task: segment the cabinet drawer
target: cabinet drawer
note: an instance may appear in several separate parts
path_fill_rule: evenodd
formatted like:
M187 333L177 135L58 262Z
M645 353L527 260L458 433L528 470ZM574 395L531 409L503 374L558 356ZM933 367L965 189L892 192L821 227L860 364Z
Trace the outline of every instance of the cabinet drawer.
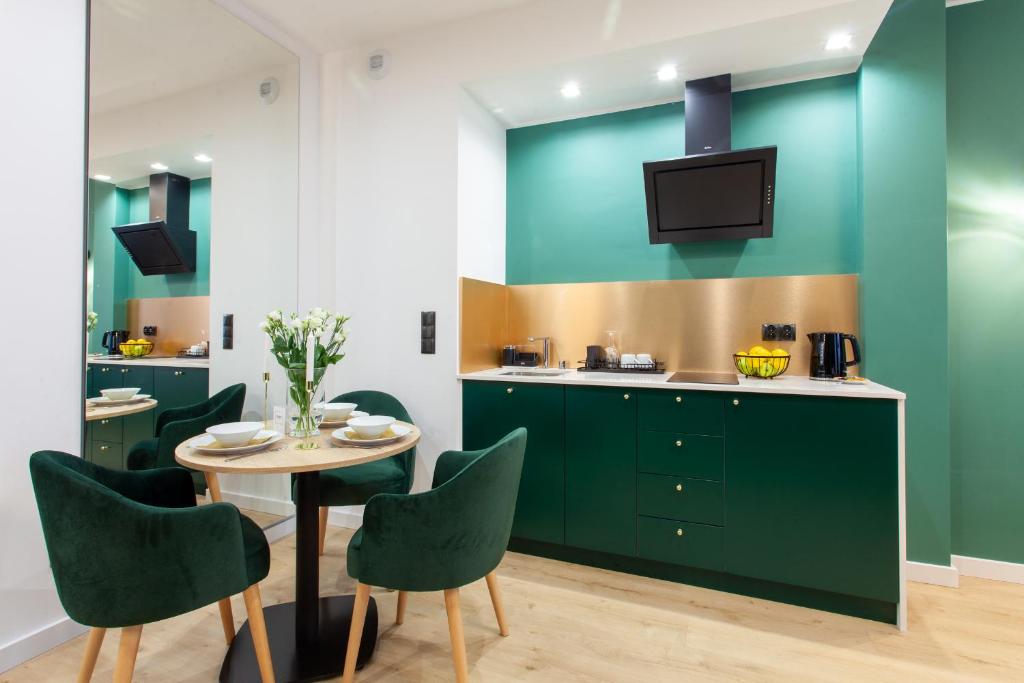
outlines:
M724 467L724 446L722 437L699 436L668 432L642 431L639 436L639 446L638 465L639 471L648 473L691 477L721 481Z
M642 558L681 565L720 571L724 569L723 554L723 531L720 527L641 516L637 518L638 542L638 555Z
M715 525L722 525L724 520L723 507L723 485L718 482L678 477L646 474L639 474L638 479L638 514Z
M123 386L122 375L118 370L122 369L118 366L106 364L92 364L92 389L93 393L89 397L99 396L101 391L105 389L115 388L119 388Z
M724 431L724 399L722 394L665 390L642 391L639 396L639 425L641 429L716 436L721 436Z
M113 469L120 470L124 470L123 453L123 449L121 443L115 443L99 441L94 441L90 446L91 460L94 464Z
M122 442L123 424L123 418L106 418L94 421L90 424L91 430L91 437L93 441L101 441L120 444Z

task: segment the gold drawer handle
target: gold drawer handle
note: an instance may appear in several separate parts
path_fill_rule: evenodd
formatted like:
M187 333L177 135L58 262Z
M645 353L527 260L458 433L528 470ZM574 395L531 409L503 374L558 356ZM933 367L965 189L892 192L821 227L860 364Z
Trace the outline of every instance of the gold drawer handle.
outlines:
M682 537L684 534L684 532L682 528L677 528L676 533L676 534L678 537Z
M681 396L677 396L676 395L675 400L678 403L682 403L682 399L683 400Z
M121 369L121 373L124 374L128 373L128 369Z
M677 484L675 488L676 491L681 493L683 491L683 487L682 484Z
M101 372L104 373L110 372L109 371L110 369L108 368L101 368Z
M735 406L739 406L740 404L740 400L738 399L733 399L732 403L734 407Z
M681 447L683 446L683 442L680 440L676 440L675 442L675 446L677 447Z
M507 394L512 394L514 390L512 387L508 387L506 390Z
M184 371L176 371L172 374L174 374L174 376L182 376L185 374Z
M626 393L625 395L624 393L624 400L629 400L630 398L630 394Z
M100 446L100 450L102 451L106 451L109 450L109 447L104 445L105 446Z
M100 422L101 425L105 425L109 423L109 420L107 419L102 419Z

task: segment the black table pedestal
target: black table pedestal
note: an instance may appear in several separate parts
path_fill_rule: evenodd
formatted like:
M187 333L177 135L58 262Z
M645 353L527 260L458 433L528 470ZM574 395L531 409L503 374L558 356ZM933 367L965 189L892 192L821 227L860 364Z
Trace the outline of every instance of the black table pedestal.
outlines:
M296 474L296 567L295 602L264 607L264 611L272 659L277 683L301 683L339 676L343 671L349 634L354 596L319 597L319 558L318 554L319 502L319 473L314 471ZM226 655L220 674L220 683L252 683L261 681L248 621L236 636ZM376 602L370 598L356 668L362 668L372 655L377 641L378 621Z

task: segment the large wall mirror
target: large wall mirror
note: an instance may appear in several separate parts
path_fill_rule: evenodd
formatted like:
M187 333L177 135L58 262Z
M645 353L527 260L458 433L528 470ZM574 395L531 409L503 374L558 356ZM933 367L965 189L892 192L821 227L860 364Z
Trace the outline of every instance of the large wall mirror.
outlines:
M157 435L163 411L205 400L238 383L247 387L241 419L264 420L264 338L257 325L270 308L295 309L297 301L299 98L299 58L210 0L92 0L90 36L86 312L88 318L85 455L94 461L117 468L164 465ZM225 497L248 511L266 527L288 512L289 485L285 477L220 478ZM155 407L119 417L99 417L89 400L104 395L116 403L119 389L136 389L158 401ZM282 396L285 388L274 385L271 396ZM197 475L197 493L203 489L202 475Z

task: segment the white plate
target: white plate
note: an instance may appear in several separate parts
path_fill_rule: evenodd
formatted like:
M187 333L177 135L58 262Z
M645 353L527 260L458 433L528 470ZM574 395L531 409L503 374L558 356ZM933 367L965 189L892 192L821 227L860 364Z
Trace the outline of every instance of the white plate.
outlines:
M204 434L190 441L188 446L203 454L210 455L227 455L254 452L265 449L283 438L283 434L273 430L261 430L254 438L271 435L267 441L253 445L248 444L234 447L211 447L215 440L210 434Z
M129 399L114 400L103 397L87 398L88 403L95 406L116 406L127 405L142 402L152 397L146 394L136 394L135 396Z
M320 428L335 427L342 427L347 425L348 419L355 417L368 416L368 413L361 411L353 411L346 419L338 421L331 421L325 420L320 423Z
M412 432L410 428L396 423L391 426L391 430L394 432L395 436L375 439L353 439L348 436L354 431L352 427L345 427L335 431L330 435L335 442L348 446L359 446L364 447L385 445L399 441Z

